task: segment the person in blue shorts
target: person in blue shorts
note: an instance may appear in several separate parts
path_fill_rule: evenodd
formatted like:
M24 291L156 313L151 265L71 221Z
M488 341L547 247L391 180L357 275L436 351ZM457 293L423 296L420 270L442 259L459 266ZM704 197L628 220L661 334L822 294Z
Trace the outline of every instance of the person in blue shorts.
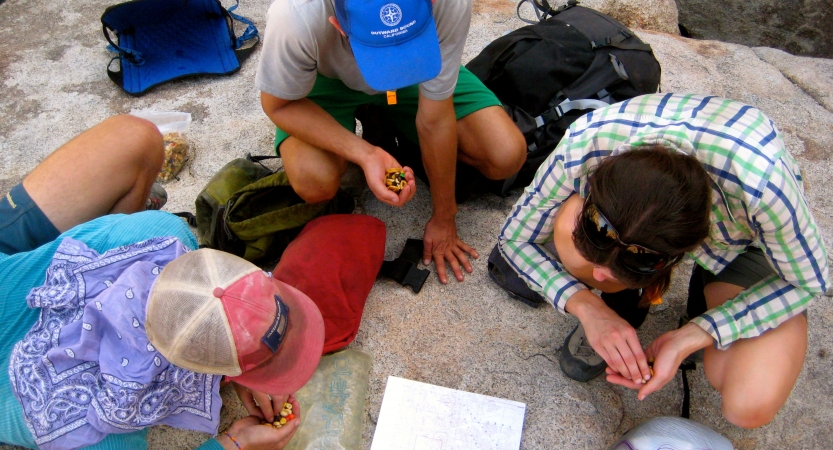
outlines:
M158 423L218 435L204 443L200 449L282 449L300 425L300 406L291 394L307 382L320 360L324 337L323 321L312 300L246 261L226 253L197 248L197 241L183 220L167 212L144 210L161 203L150 192L163 161L163 139L153 123L127 115L109 118L59 148L0 199L0 411L0 443L43 449L147 449L147 428ZM219 385L223 375L230 379L250 416L235 421L227 431L218 434L220 407ZM288 401L296 418L280 428L262 424L273 420Z

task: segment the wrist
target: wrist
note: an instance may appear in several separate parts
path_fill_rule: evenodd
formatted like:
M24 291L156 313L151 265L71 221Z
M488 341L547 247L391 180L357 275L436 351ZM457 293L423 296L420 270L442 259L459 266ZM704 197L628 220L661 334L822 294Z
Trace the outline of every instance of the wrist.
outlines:
M600 308L606 307L603 301L590 290L588 289L581 289L570 297L565 304L565 311L577 317L583 325L591 316L598 312Z
M710 334L694 323L688 323L676 331L678 332L682 341L683 351L689 354L713 344L714 340Z
M236 436L235 436L227 432L221 434L216 437L216 439L225 450L242 450L242 445Z
M457 209L456 203L452 205L438 207L436 205L433 209L431 220L437 222L446 224L450 223L454 223L456 219Z
M363 169L374 162L379 161L380 157L380 152L385 153L385 151L381 148L373 145L362 139L357 137L356 141L350 140L355 143L355 145L351 145L345 156L345 159L363 168Z

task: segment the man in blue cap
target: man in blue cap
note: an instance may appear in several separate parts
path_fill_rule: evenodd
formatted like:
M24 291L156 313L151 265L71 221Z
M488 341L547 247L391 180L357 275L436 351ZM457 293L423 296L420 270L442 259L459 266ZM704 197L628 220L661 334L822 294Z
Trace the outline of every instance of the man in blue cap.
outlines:
M457 161L473 166L489 179L504 179L516 173L526 159L525 139L501 107L498 99L472 74L460 65L471 16L471 0L324 0L283 0L274 2L268 11L263 49L256 77L263 109L277 127L275 144L294 190L308 203L322 202L334 197L349 161L363 169L369 188L381 202L400 207L413 197L415 189L413 170L405 167L407 186L397 195L385 187L385 169L402 167L390 154L355 135L355 109L366 104L382 105L386 117L414 142L418 141L430 186L434 214L425 226L423 259L427 265L433 258L440 281L446 283L446 261L459 281L463 281L463 271L472 272L469 256L477 258L479 254L459 238L456 226L455 178Z

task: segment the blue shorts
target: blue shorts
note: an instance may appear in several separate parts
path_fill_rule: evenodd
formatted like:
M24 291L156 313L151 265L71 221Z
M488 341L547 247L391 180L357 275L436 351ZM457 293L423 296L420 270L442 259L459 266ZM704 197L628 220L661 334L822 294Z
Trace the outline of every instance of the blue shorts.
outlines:
M32 250L57 238L60 233L26 191L21 183L13 187L10 192L0 199L0 253L13 254Z

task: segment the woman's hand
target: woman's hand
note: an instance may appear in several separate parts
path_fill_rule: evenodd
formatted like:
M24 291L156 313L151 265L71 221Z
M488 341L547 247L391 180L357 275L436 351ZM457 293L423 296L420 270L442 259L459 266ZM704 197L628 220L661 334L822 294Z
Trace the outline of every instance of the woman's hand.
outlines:
M234 389L248 413L252 416L259 417L269 422L273 421L276 414L280 412L284 403L288 401L289 395L271 395L264 393L255 391L233 382Z
M591 346L608 365L608 369L619 375L624 379L638 384L651 379L650 369L644 352L637 336L635 329L605 304L603 300L587 289L578 292L569 298L566 307L568 312L577 316L583 325L588 342Z
M639 384L625 378L608 367L607 372L607 381L633 389L640 389L637 396L640 401L650 394L659 390L675 377L677 370L684 359L693 352L705 347L713 342L712 337L697 325L689 323L679 329L668 332L662 335L650 344L645 352L649 360L653 362L654 376L645 384Z
M225 450L238 450L238 447L247 450L282 450L292 438L300 425L301 411L297 400L289 395L288 402L293 405L292 413L295 417L282 427L278 429L269 424L263 424L260 416L248 416L234 422L227 432L236 441L237 445L223 432L216 438Z

